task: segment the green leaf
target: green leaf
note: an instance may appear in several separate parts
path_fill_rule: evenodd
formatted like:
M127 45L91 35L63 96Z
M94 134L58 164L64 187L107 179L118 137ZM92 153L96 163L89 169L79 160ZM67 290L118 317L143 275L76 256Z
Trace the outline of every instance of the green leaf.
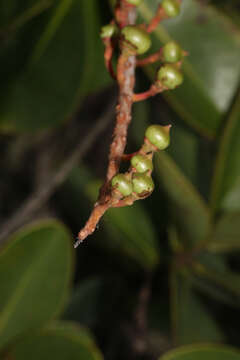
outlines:
M202 290L218 300L229 304L233 306L239 307L240 291L240 274L230 271L224 263L222 267L217 266L217 268L214 263L214 258L212 255L213 263L208 265L198 262L193 263L191 270L191 276L193 276L192 280L198 288ZM194 280L194 275L196 277Z
M109 209L104 216L103 219L106 229L110 236L110 240L107 245L115 251L119 251L135 260L140 265L147 270L150 270L159 264L159 251L157 235L154 228L153 224L149 215L140 202L136 202L131 206L120 208ZM98 181L94 181L88 185L86 191L92 199L96 199L100 184Z
M228 252L235 251L240 249L240 212L231 212L222 216L217 223L214 231L208 244L208 250L215 252Z
M99 277L92 278L87 278L80 282L80 283L73 292L72 297L63 315L64 319L77 321L82 324L89 326L96 325L97 320L99 319L103 288L105 284L104 279Z
M181 241L189 247L196 245L206 237L209 231L210 219L208 209L204 201L198 192L183 174L171 158L165 152L158 152L155 160L155 173L162 189L167 194L169 201L169 210L172 220L177 227Z
M193 345L191 346L184 346L174 350L170 351L158 359L161 360L215 360L240 360L240 352L236 349L226 346L218 345Z
M76 360L80 359L89 360L103 360L102 356L89 332L86 330L72 323L60 322L49 326L40 332L33 334L29 334L27 335L15 344L11 346L6 358L7 359L11 358L17 360L27 359L30 360L38 360L43 359L48 360L52 359L67 360Z
M76 0L60 0L52 11L48 13L49 18L45 27L46 18L43 19L40 27L38 22L33 24L33 33L38 27L42 28L40 35L32 40L34 47L31 54L22 67L22 71L4 91L4 101L1 105L0 124L2 131L16 131L37 130L51 127L61 124L76 108L81 100L87 93L105 85L110 78L104 68L103 55L103 46L99 37L100 24L98 2L97 0L90 0L83 4ZM21 40L24 44L25 37Z
M182 47L189 52L189 56L183 60L183 69L185 77L184 84L177 89L166 93L166 98L182 118L190 125L204 134L211 137L215 135L221 123L224 113L228 110L234 96L239 81L240 71L240 64L238 60L240 55L240 31L235 28L233 30L231 21L226 17L213 8L207 5L203 7L198 1L192 0L182 2L181 15L173 19L164 21L154 32L154 44L151 50L153 52L159 48L161 44L173 39L179 42ZM148 20L154 15L157 5L155 0L144 1L140 8L140 11L144 20ZM153 77L155 72L151 66L149 73Z
M226 126L223 132L217 157L212 185L211 196L211 206L213 213L219 209L229 211L236 211L240 210L240 146L239 142L240 130L240 91L234 105L228 118Z
M174 160L186 176L192 183L197 184L197 174L198 150L199 142L197 136L190 131L185 128L175 124L173 119L174 126L171 129L170 136L171 134L171 145L167 148L167 152Z
M202 304L200 300L194 292L192 288L192 285L188 278L173 270L171 276L170 286L171 304L171 315L173 336L176 344L181 345L185 345L193 343L208 342L221 342L223 339L223 335L219 327L207 308ZM197 327L196 324L196 318L197 320Z
M10 240L8 245L3 248L0 255L0 348L4 346L14 338L27 330L37 328L44 325L48 321L58 315L66 301L69 291L72 276L73 256L72 245L70 241L70 235L62 225L55 221L46 221L23 229L15 234Z

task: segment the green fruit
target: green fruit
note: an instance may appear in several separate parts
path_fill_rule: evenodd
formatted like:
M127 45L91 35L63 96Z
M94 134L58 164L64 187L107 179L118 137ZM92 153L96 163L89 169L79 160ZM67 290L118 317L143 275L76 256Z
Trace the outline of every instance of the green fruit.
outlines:
M108 24L108 25L103 26L101 29L100 37L103 38L110 38L116 33L117 29L116 25L112 24Z
M153 166L152 161L145 156L139 154L134 156L131 159L131 163L132 167L136 169L138 173L143 173L149 170L153 171Z
M180 5L178 1L176 0L163 0L161 4L162 8L164 9L167 16L170 17L175 17L179 15L180 11Z
M169 89L173 89L182 84L183 80L183 76L181 72L173 65L169 64L166 64L159 69L157 74L157 78L161 83L163 85L167 88Z
M182 56L182 50L180 46L177 43L173 42L168 42L163 48L163 58L165 62L171 63L175 63L181 60Z
M154 184L152 178L146 174L135 173L132 180L133 184L133 191L138 194L143 194L151 192L154 190Z
M132 45L137 52L137 54L142 54L144 53L150 48L151 44L151 39L148 33L144 30L136 26L132 25L128 26L127 26L122 29L122 33L126 41Z
M149 140L151 144L155 145L159 150L163 150L167 148L170 143L170 136L169 132L170 128L169 126L153 125L152 125L148 127L145 133L145 137Z
M127 0L127 2L133 5L138 6L139 6L142 1L143 0Z
M123 196L127 196L131 194L133 190L131 181L127 179L126 175L122 174L117 174L117 175L113 177L111 182L112 186L116 188Z

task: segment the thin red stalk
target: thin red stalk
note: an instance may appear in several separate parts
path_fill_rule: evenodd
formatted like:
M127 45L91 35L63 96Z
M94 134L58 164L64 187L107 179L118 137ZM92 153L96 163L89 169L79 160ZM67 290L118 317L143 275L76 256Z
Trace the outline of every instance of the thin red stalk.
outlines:
M166 16L164 9L163 9L160 4L156 14L152 19L148 26L147 27L147 31L150 33L154 31L157 27L159 23L163 20L167 18L167 14Z
M161 59L162 53L162 49L160 49L160 50L153 54L152 54L145 58L137 60L137 66L143 66L147 65L152 64Z
M133 95L133 101L136 102L142 101L148 99L150 97L154 96L159 93L165 90L165 88L161 86L157 86L153 84L150 88L150 89L144 92L136 94Z
M106 38L104 41L105 48L104 55L105 65L108 71L113 79L116 80L116 76L112 65L112 60L114 48L112 42L110 38Z

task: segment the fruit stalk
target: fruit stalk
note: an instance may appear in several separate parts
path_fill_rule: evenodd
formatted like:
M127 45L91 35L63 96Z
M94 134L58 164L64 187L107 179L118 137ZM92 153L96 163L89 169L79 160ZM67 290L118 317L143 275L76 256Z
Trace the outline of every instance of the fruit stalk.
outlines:
M119 93L118 104L116 108L116 123L113 135L113 140L110 146L109 161L106 178L104 183L100 191L99 197L89 218L83 229L79 232L77 240L74 246L75 248L89 235L94 231L97 224L107 209L115 205L110 194L111 188L110 181L114 175L118 172L121 160L123 156L126 145L127 137L127 132L131 119L133 92L135 81L136 56L128 51L125 43L121 41L120 48L120 54L118 59L117 72L117 80L119 87ZM116 21L118 22L120 29L128 25L134 25L136 20L136 8L125 1L125 0L121 0L117 5L116 12Z

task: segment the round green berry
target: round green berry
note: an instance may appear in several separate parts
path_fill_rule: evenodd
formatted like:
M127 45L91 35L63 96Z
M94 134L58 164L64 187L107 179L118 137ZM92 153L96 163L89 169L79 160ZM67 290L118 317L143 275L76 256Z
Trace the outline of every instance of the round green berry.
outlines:
M152 192L154 189L154 184L152 178L146 174L135 173L132 180L133 184L133 191L139 195Z
M145 137L149 140L151 144L155 145L159 150L163 150L167 148L170 143L170 133L169 135L170 126L152 125L148 127L145 133Z
M145 156L139 154L134 156L131 159L131 163L132 167L136 169L138 173L143 173L150 170L152 171L153 170L153 166L152 161Z
M143 0L127 0L128 3L136 6L139 6L142 1Z
M159 69L157 74L157 78L161 83L163 85L167 88L170 89L174 89L178 86L182 84L183 80L183 76L181 72L173 65L169 64L166 64Z
M116 25L112 24L108 24L108 25L103 26L101 29L100 37L103 38L110 38L115 34L117 30Z
M133 46L136 50L137 54L142 54L144 53L150 48L151 44L151 39L148 33L144 30L138 27L133 25L128 25L130 26L127 26L122 29L122 33L126 41Z
M171 63L175 63L181 60L182 56L182 50L180 46L177 43L173 42L168 42L163 48L163 58L165 62Z
M131 181L127 179L126 175L122 174L117 174L117 175L113 177L111 182L112 186L116 188L123 196L127 196L131 194L133 190Z
M180 2L179 4L178 0L163 0L161 4L162 8L164 9L167 16L170 17L175 17L179 15L180 11Z

